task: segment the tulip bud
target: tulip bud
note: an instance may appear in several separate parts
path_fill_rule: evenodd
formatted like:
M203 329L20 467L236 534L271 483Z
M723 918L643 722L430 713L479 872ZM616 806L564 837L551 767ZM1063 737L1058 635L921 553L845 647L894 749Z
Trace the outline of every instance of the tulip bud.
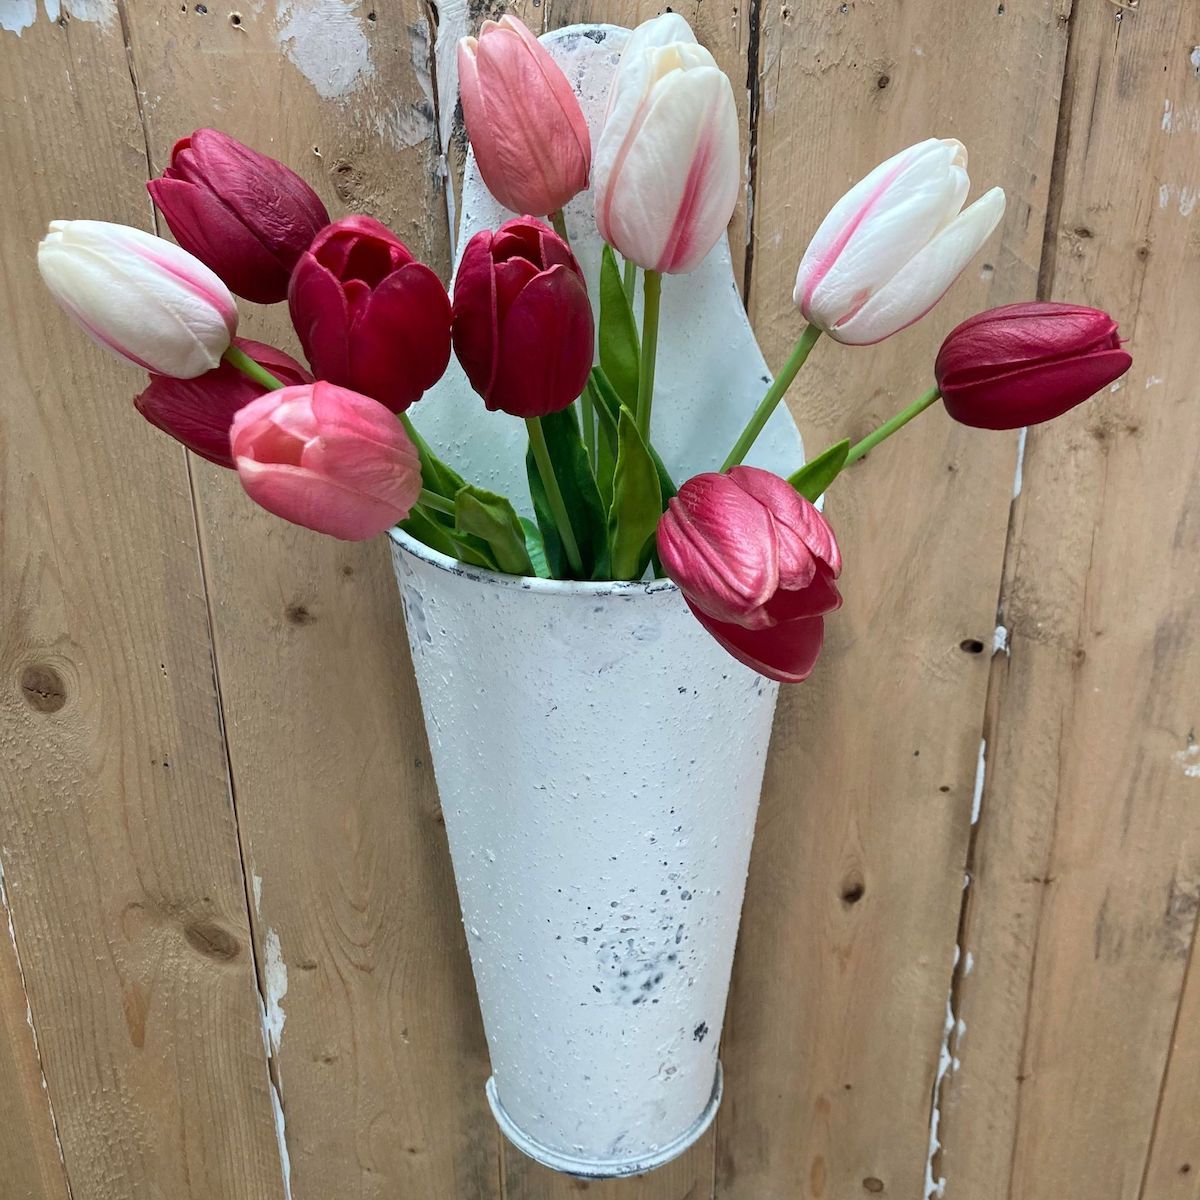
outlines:
M582 392L593 362L594 338L592 313L582 273L567 244L545 225L529 216L509 221L494 232L483 230L470 240L460 263L454 285L454 350L473 388L484 398L486 408L524 418L544 416L568 407Z
M833 532L817 509L784 480L759 468L737 466L726 474L705 473L688 480L670 502L657 528L657 547L663 565L699 621L735 658L762 674L782 682L802 682L812 672L823 642L823 615L840 607L841 599L835 582L841 570L840 554Z
M403 412L444 374L450 355L450 304L444 287L432 269L416 261L403 243L385 226L368 216L351 216L334 222L321 231L295 267L289 289L290 314L301 343L316 376L373 397L394 412Z
M640 25L629 38L613 82L604 126L597 144L593 176L597 227L604 238L627 258L650 271L684 274L697 267L723 234L734 210L742 179L737 111L730 82L681 16L669 12Z
M220 466L234 468L230 446L230 429L234 416L241 408L263 394L263 388L229 363L223 361L218 367L192 379L185 380L152 374L149 385L134 400L135 407L151 423L197 454ZM299 363L278 349L246 339L235 338L233 344L286 385L312 382L312 378Z
M200 129L176 143L163 176L148 183L148 190L179 244L209 266L236 294L256 303L276 303L286 298L291 271L320 229L329 223L329 214L314 190L289 168L214 129Z
M484 21L479 38L463 37L458 46L459 83L465 124L482 178L495 199L514 212L547 215L558 210L587 186L591 155L590 133L574 91L554 59L521 21L507 14L498 21Z
M1078 405L1127 372L1133 360L1122 348L1116 321L1102 310L1064 303L1030 302L1007 305L977 314L955 328L945 339L935 362L935 376L949 416L965 425L991 429L1013 429L1050 420Z
M51 221L49 232L38 246L37 261L40 272L53 297L96 343L132 363L154 373L179 378L192 378L217 367L237 327L237 307L227 287L209 268L177 245L137 229L105 221Z
M903 151L881 164L840 199L823 221L800 262L793 298L807 320L840 342L858 345L877 343L918 320L939 301L998 224L1006 207L1003 190L995 187L960 213L969 188L966 149L955 139L928 139Z
M323 381L269 392L242 408L234 417L231 433L232 454L242 483L250 498L269 511L293 523L345 540L365 540L405 519L421 492L420 456L397 419L388 409L370 398Z

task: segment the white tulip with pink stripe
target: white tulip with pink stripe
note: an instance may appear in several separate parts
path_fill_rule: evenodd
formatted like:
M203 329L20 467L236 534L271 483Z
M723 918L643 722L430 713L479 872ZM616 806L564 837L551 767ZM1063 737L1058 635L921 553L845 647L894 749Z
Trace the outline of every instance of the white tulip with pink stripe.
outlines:
M600 234L625 257L647 270L682 274L696 268L725 231L736 203L742 177L736 106L730 82L707 50L698 45L689 24L678 14L668 13L639 25L626 43L612 88L606 118L593 158L596 221Z
M1003 189L994 187L964 211L962 207L970 187L965 146L953 139L927 139L886 160L842 197L825 218L804 255L799 268L793 298L808 321L839 342L861 345L877 343L920 319L941 299L1000 221L1006 205Z
M237 306L228 288L205 264L173 243L132 227L100 221L51 221L49 233L38 246L37 263L43 279L57 302L100 346L153 373L183 379L194 378L218 366L237 328Z

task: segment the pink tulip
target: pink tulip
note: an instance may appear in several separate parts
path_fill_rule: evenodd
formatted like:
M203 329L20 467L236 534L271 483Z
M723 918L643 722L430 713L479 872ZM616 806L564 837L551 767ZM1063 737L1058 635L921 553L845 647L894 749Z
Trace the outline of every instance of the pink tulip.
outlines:
M232 452L243 487L256 503L288 521L345 540L365 540L405 519L421 492L421 473L418 453L395 416L375 400L324 381L269 392L242 408L234 418L231 433Z
M416 261L405 245L384 225L368 216L351 216L334 222L321 231L295 267L290 284L289 305L293 323L315 376L373 397L394 412L403 412L442 376L449 361L451 312L446 290L432 269Z
M466 246L454 283L454 350L474 389L484 398L487 409L525 418L544 416L568 407L582 392L592 365L594 349L593 317L582 273L567 244L547 226L529 216L507 222L496 231L479 231Z
M1122 347L1116 320L1103 311L1079 305L1045 302L1009 304L974 315L948 334L935 361L935 375L948 414L962 424L991 429L1013 429L1053 419L1086 400L1125 373L1133 361Z
M150 383L134 400L135 407L151 423L199 455L221 466L233 469L234 463L230 448L230 430L235 414L246 405L263 394L263 388L227 362L193 379L183 380L151 373ZM312 377L298 362L278 349L242 338L234 338L234 345L286 385L312 383Z
M228 288L206 265L177 245L136 228L100 221L52 221L48 233L38 246L37 263L44 282L57 302L96 343L129 362L151 372L181 379L193 378L217 367L237 328L238 312Z
M587 187L591 155L589 130L574 91L556 62L529 29L514 16L504 15L498 22L484 21L479 38L464 37L458 47L459 80L464 119L479 171L492 195L512 212L547 215L561 209L572 197Z
M176 143L163 176L148 183L148 190L179 244L209 266L236 294L257 303L273 303L286 299L290 273L319 230L329 223L328 211L311 187L285 165L214 129L200 129Z
M704 473L687 481L670 503L658 526L657 543L662 564L701 623L735 658L762 674L782 682L802 682L812 672L823 642L823 615L840 607L841 599L835 582L841 570L840 554L833 532L816 508L779 477L760 469L738 465L726 474Z
M684 273L696 268L725 232L742 185L738 119L731 83L680 15L668 12L638 26L626 43L612 87L604 126L597 144L593 176L596 220L601 236L627 258L650 271Z

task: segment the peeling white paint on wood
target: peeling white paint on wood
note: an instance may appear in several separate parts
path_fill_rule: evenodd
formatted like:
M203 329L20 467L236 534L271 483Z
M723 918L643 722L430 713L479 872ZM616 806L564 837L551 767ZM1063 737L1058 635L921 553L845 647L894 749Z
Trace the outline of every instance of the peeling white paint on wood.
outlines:
M277 42L290 61L295 65L323 99L343 99L353 94L376 73L369 41L359 18L359 5L351 0L276 0Z
M1016 461L1014 473L1013 490L1012 495L1015 500L1021 493L1023 484L1023 467L1026 450L1028 427L1022 427L1019 432Z
M986 738L981 738L978 756L972 803L971 820L972 827L977 824L980 816L986 771Z
M86 22L94 22L106 27L117 15L116 0L43 0L43 10L48 21L57 23L64 14L71 19ZM19 36L36 21L38 14L38 0L0 0L0 30L14 32Z
M1190 778L1200 778L1200 743L1188 745L1185 750L1177 752L1174 756L1175 760L1181 765L1184 775Z
M261 916L262 888L262 877L255 873L251 878L254 905L256 915Z
M1009 654L1009 632L1006 626L1002 624L997 624L994 631L992 649L993 655L1000 653Z
M265 937L263 966L264 1018L271 1054L278 1054L286 1018L282 1002L288 991L288 972L283 960L279 936L274 929L268 929Z

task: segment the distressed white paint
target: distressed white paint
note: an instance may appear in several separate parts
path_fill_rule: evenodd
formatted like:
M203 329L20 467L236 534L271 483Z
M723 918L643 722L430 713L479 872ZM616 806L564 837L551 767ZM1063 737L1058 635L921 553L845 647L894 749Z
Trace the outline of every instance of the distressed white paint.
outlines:
M352 0L276 0L277 42L290 61L295 65L323 99L347 99L375 74L369 41L359 18L359 4Z
M251 876L254 906L256 915L261 916L262 886L262 878L256 872Z
M1021 494L1023 483L1023 468L1026 450L1028 427L1022 427L1019 432L1012 493L1014 500Z
M972 952L968 950L965 957L963 975L965 977L969 976L972 972L975 964L975 960Z
M1164 379L1152 374L1147 376L1145 383L1145 389L1148 390L1153 387L1163 384Z
M992 649L993 655L1000 653L1009 653L1009 633L1007 627L998 623L994 631Z
M274 929L268 929L265 938L263 968L262 966L265 1010L264 1018L271 1054L278 1054L286 1018L282 1002L288 990L288 974L286 965L283 960L279 936Z
M1200 105L1194 104L1175 105L1168 97L1165 101L1161 122L1162 131L1169 134L1184 133L1200 134Z
M1200 80L1200 46L1194 46L1191 51L1189 59L1196 77Z
M467 0L444 0L439 9L438 33L434 43L434 59L433 66L437 87L438 136L441 150L440 168L445 182L445 194L451 245L451 257L455 258L458 233L458 219L453 182L449 177L448 151L453 134L455 114L458 102L458 80L457 45L460 38L476 31L471 28Z
M271 1079L270 1092L279 1154L281 1166L285 1200L292 1200L290 1156L287 1145L285 1119L278 1087L275 1082Z
M939 1136L941 1113L941 1094L944 1081L952 1066L953 1060L950 1043L955 1026L952 1004L953 972L951 990L947 998L942 1040L939 1049L938 1065L933 1092L927 1158L926 1162L924 1194L925 1200L940 1200L944 1195L946 1182L944 1177L934 1177L934 1163L941 1146ZM959 949L955 947L955 964L957 964Z
M1186 218L1191 216L1200 200L1200 187L1167 183L1159 186L1159 209L1168 209L1174 200L1180 216Z
M70 19L86 22L95 22L106 28L117 15L116 0L43 0L43 10L48 21L57 23L64 12ZM0 30L15 33L19 36L36 21L38 13L38 0L0 0Z
M1200 744L1192 744L1182 751L1177 752L1174 756L1175 760L1181 765L1184 775L1190 778L1200 778Z
M980 816L986 771L986 739L981 738L977 762L977 767L974 784L971 815L971 826L977 825Z

